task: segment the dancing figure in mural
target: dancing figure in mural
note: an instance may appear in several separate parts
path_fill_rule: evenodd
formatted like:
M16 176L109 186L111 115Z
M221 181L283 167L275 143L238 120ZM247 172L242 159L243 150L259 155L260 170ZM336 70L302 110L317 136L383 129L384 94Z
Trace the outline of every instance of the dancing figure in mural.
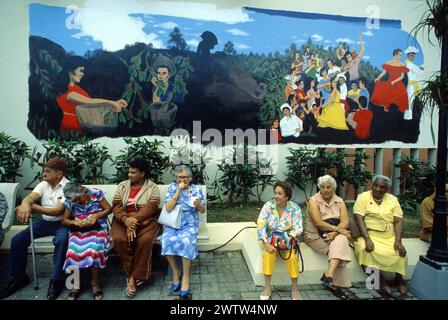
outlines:
M346 122L344 107L342 105L340 101L340 83L335 76L331 81L332 91L328 102L324 105L322 109L322 113L317 120L319 128L332 128L340 130L348 130Z
M79 107L83 106L94 107L103 107L105 110L117 113L121 112L123 108L127 108L127 103L124 99L112 100L95 98L91 98L89 94L78 85L84 76L85 70L86 60L79 56L71 56L65 62L61 72L59 73L56 85L56 101L63 113L63 117L60 127L60 133L74 132L83 133L83 128L80 123L78 116L80 113ZM88 126L94 124L88 122L83 125ZM102 116L105 112L100 111ZM90 120L86 117L86 121Z
M404 114L404 120L412 120L413 116L412 111L415 97L415 93L418 92L419 88L418 81L422 76L424 74L423 67L418 66L414 63L415 55L420 52L418 49L410 45L405 51L407 58L405 62L406 66L409 70L408 75L408 87L407 85L408 103L409 105L407 109Z
M404 79L405 75L409 70L401 60L403 53L401 49L395 49L393 52L393 59L382 65L383 70L375 80L375 87L371 98L371 102L376 105L384 107L386 112L388 112L391 104L395 104L402 113L406 111L409 105L408 98L407 89L402 80ZM389 73L389 79L383 82L379 81L387 74L385 73Z

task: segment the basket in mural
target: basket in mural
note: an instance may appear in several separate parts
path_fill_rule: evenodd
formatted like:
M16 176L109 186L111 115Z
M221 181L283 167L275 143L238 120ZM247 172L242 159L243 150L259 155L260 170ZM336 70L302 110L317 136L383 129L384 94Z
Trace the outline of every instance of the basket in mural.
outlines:
M81 105L77 106L76 110L79 121L83 129L86 134L99 134L103 135L115 131L118 125L118 115L115 113L110 113L112 110L112 106L104 104L104 105L93 106L87 105ZM109 113L109 117L112 116L115 121L110 121L110 118L106 123L105 119L105 115Z

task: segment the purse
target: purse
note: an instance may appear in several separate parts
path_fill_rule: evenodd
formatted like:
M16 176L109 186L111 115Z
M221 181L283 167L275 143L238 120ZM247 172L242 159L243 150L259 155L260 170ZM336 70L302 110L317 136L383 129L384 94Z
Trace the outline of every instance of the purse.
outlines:
M333 218L324 220L323 221L329 224L334 226L338 226L340 223L340 219ZM324 235L331 232L332 231L326 231L318 229L318 232L321 237L324 238Z
M164 205L158 220L158 223L175 229L179 229L181 225L182 208L181 205L176 205L172 211L168 212L166 208L166 205Z
M292 250L296 250L298 246L298 244L295 238L289 237L289 235L285 232L274 231L271 235L269 243L274 247L275 247L280 256L283 260L287 260L291 257ZM289 250L289 254L287 258L283 257L280 250Z

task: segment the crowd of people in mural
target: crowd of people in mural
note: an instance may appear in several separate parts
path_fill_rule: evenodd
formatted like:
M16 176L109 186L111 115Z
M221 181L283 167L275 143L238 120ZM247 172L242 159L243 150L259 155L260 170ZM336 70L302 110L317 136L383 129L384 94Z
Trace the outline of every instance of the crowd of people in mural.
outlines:
M65 177L68 167L65 161L58 157L54 157L39 165L43 166L42 180L15 210L18 221L24 224L29 222L32 214L39 214L43 218L32 222L32 233L29 227L18 233L11 239L7 273L9 280L0 292L0 299L7 298L28 284L30 280L26 273L28 248L34 239L49 236L54 236L53 269L47 299L56 299L63 291L67 272L76 269L91 269L90 289L94 300L102 300L104 295L100 280L100 271L107 267L108 258L113 245L121 260L124 271L125 295L135 297L139 286L149 279L152 267L153 247L156 237L160 234L161 254L167 259L172 272L170 292L178 294L180 300L192 299L190 288L190 263L198 257L199 214L206 212L206 202L201 187L192 183L189 166L179 165L175 171L175 180L168 187L166 195L161 196L157 185L149 179L149 165L143 158L135 157L128 162L128 179L118 184L111 204L106 200L104 192L70 181ZM373 267L383 272L395 272L395 279L392 283L380 275L380 289L383 294L391 296L391 285L396 285L403 296L408 292L404 278L408 261L406 250L402 244L403 212L396 197L389 193L392 181L386 176L373 176L371 190L361 193L357 198L353 208L354 220L350 219L345 203L336 193L338 182L330 175L323 175L318 180L319 191L307 200L307 219L303 224L301 207L292 201L292 189L288 182L277 181L273 186L274 193L271 201L266 202L259 213L257 238L262 242L262 256L265 287L259 299L268 300L271 294L271 278L278 254L284 259L292 285L292 300L301 300L297 281L300 273L299 242L303 240L310 248L320 254L328 256L328 267L319 280L340 299L349 299L344 289L352 286L346 267L352 261L349 245L353 246L358 263L364 268ZM422 202L420 238L425 241L431 240L434 199L433 195ZM177 211L181 218L179 226L159 225L158 220L162 210L158 207L162 203L167 212ZM82 287L75 285L70 290L67 299L74 300L79 298ZM4 216L8 206L1 204L0 217ZM107 216L113 212L113 219L110 227ZM5 202L4 197L0 197L1 203Z
M365 52L365 46L360 35L358 41L360 45L359 52L354 48L339 46L336 50L337 62L330 59L325 61L307 47L304 51L295 54L295 60L289 68L289 74L285 76L286 85L284 93L284 103L280 107L282 118L273 119L271 129L276 130L277 140L285 143L292 142L299 142L298 137L315 136L321 134L321 128L331 128L342 132L352 130L357 142L364 143L371 136L371 125L374 115L372 111L373 105L382 108L387 114L393 105L397 108L402 120L412 120L415 95L419 88L418 81L423 73L423 68L414 63L415 56L420 50L410 45L404 52L400 49L391 50L392 59L382 65L382 71L374 80L372 93L369 91L366 77L361 73L359 67ZM406 61L402 62L403 53L407 55Z

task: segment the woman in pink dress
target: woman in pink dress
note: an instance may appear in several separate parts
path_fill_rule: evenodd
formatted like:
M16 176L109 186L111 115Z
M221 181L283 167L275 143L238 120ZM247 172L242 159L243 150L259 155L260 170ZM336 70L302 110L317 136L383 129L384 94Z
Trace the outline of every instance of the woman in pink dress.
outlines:
M400 61L402 56L402 49L395 49L393 52L393 59L382 65L383 70L379 76L375 80L375 87L371 98L371 102L376 105L384 107L386 112L388 112L391 104L397 105L400 112L404 113L408 108L408 98L407 89L405 85L402 81L409 69L405 67L404 63ZM380 81L387 72L389 75L389 80L382 82Z

